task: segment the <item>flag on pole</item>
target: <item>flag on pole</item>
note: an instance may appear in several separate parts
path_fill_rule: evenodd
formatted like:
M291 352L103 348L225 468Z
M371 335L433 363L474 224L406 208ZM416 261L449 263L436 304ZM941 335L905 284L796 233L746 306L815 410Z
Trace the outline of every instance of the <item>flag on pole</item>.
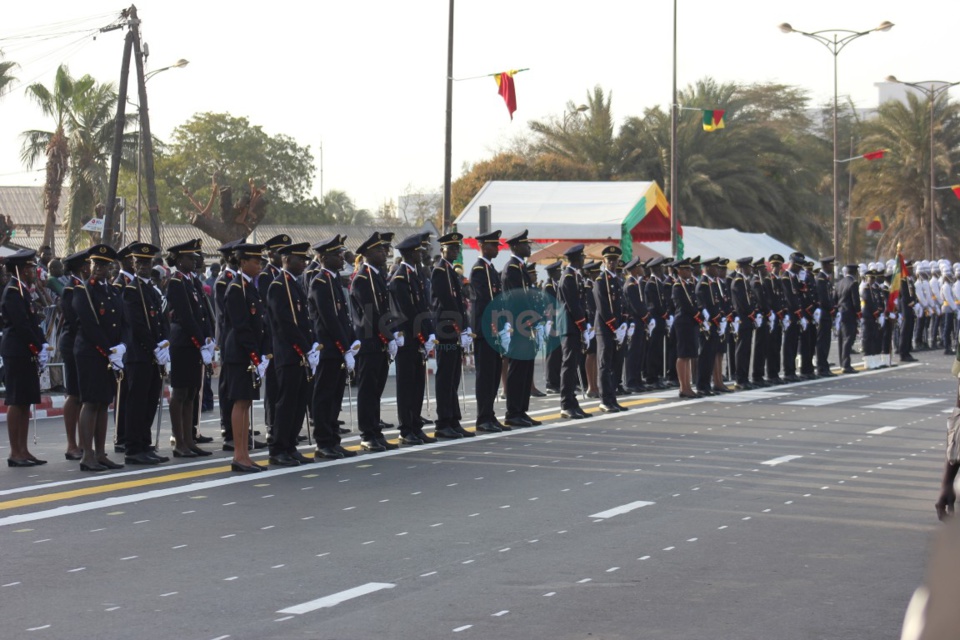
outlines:
M863 154L863 158L869 161L883 158L888 149L882 149L866 153Z
M882 226L882 222L879 216L875 216L868 224L865 231L872 232L881 232L883 227Z
M514 81L513 77L517 70L502 72L494 76L498 87L498 93L504 100L512 120L517 107Z
M889 285L889 294L886 309L886 313L894 313L897 309L897 304L902 284L909 275L902 253L898 249L896 264L892 279Z
M960 198L960 185L954 185L950 187L954 194L959 198Z
M704 110L702 123L704 131L716 131L714 130L725 128L724 116L725 112L724 110Z

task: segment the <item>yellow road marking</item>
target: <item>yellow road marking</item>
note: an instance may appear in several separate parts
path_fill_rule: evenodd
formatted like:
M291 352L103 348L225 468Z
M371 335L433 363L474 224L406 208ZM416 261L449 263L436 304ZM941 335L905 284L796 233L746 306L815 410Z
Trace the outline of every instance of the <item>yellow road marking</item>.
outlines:
M225 465L202 469L182 472L152 477L88 487L83 488L0 502L0 511L64 500L125 490L192 479L224 473L230 471L230 465ZM633 406L661 402L661 398L645 398L621 403L625 406ZM553 420L561 418L560 413L539 416L539 420ZM584 409L589 413L595 413L600 410L596 408ZM345 447L352 450L359 450L359 446ZM268 486L262 484L254 486Z

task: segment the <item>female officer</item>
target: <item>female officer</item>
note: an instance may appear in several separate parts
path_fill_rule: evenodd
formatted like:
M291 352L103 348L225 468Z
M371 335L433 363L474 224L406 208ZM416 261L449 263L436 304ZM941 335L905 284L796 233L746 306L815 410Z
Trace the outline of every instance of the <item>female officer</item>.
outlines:
M68 274L68 281L61 294L60 302L63 324L58 346L63 360L64 380L66 395L63 410L64 423L67 437L67 450L64 457L68 460L75 461L81 460L82 452L77 441L78 418L81 406L80 402L79 379L74 352L74 346L78 328L77 317L72 305L72 298L75 290L91 277L88 259L88 250L83 250L69 256L63 260L65 270Z

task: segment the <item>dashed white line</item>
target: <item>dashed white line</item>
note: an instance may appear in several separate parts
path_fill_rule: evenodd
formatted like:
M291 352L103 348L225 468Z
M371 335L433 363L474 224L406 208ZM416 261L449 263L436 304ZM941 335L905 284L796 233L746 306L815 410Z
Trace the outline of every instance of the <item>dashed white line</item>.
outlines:
M432 576L437 574L436 570L432 572L430 572L423 574L422 574L418 577L427 577Z
M611 518L618 515L624 514L637 509L655 504L654 502L644 501L637 501L623 505L604 511L590 515L589 518L595 518L604 519Z
M582 584L587 583L592 581L592 579L590 578L585 578L578 581L577 580L577 584Z
M557 592L549 592L545 594L544 593L544 597L551 597L557 594L555 593Z
M51 625L47 624L47 625L40 626L26 629L28 631L35 631L50 628Z
M277 613L299 615L311 612L321 608L329 608L348 600L386 589L392 589L396 585L389 583L381 583L371 582L363 585L309 601L277 611Z
M492 614L491 613L492 617L500 617L509 613L509 610L503 610L496 613Z
M458 627L453 629L452 632L456 633L464 631L470 628L474 625L463 625L465 626Z

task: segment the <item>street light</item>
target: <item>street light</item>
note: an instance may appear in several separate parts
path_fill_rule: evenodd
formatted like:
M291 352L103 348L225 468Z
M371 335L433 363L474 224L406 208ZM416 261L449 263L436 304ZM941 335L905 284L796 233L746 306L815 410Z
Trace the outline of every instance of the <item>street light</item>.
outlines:
M834 94L832 119L833 123L833 243L834 255L839 258L840 251L839 244L839 215L838 192L839 171L838 160L838 133L837 129L838 109L838 74L837 59L840 52L853 40L877 31L887 32L895 25L888 21L884 21L878 27L865 31L856 31L840 29L830 29L813 32L807 32L795 29L788 23L779 24L779 29L784 33L797 33L812 39L824 45L834 57Z
M579 117L585 112L589 110L589 106L585 104L581 104L575 108L564 112L562 126L563 131L566 132L567 127L571 120L575 119L579 120Z
M934 222L935 218L934 205L935 176L934 141L934 104L939 95L946 92L952 87L960 84L960 82L926 81L919 83L900 81L895 76L891 75L886 78L887 82L900 84L912 87L924 93L928 98L930 110L930 191L928 201L929 209L929 223L930 227L928 257L934 260L936 251L935 236L935 227Z
M137 242L141 241L142 220L141 205L141 125L143 115L141 111L141 106L137 103L138 116L137 139L137 194L136 198L137 210ZM180 59L173 64L149 72L144 75L144 84L158 74L171 69L178 68L182 68L188 65L189 61L185 59ZM124 242L126 242L126 213L124 216Z

